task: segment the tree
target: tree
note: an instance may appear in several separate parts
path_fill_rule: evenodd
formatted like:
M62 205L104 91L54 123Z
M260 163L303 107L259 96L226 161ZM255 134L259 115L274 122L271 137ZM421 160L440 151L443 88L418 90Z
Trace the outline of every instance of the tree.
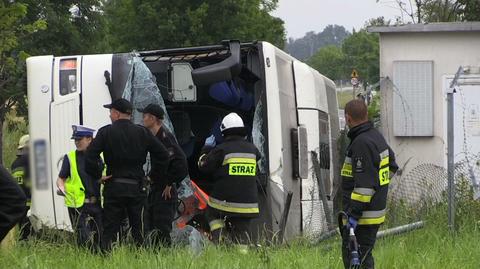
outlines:
M22 48L31 55L50 55L52 54L57 56L96 53L107 51L105 36L104 18L99 9L101 5L101 0L84 0L80 1L72 0L19 0L15 2L21 3L27 6L27 13L23 19L23 23L28 24L41 19L45 21L48 26L46 30L22 37L20 41Z
M379 38L377 34L368 33L364 28L358 32L354 33L346 39L344 41L342 45L342 50L345 56L346 65L344 66L349 70L356 69L359 73L360 77L364 82L371 83L376 83L379 79Z
M374 18L369 19L365 24L364 28L367 28L373 26L388 26L391 24L391 20L385 20L385 17L381 16L380 17Z
M460 21L462 20L460 12L462 8L462 4L458 1L452 1L448 0L444 1L434 0L427 0L429 1L424 1L420 8L421 14L420 21L427 22L447 22Z
M142 50L212 44L216 44L225 39L238 39L243 41L258 40L265 40L283 48L285 41L285 32L282 19L271 17L270 12L276 8L278 0L225 0L221 1L209 0L202 1L182 0L171 1L167 0L110 0L105 2L104 8L108 30L108 38L114 48L119 51Z
M378 34L374 34L366 32L366 27L374 25L383 25L391 23L382 17L373 19L366 22L366 26L357 32L353 31L353 33L344 39L341 44L341 48L334 46L329 46L321 48L308 62L310 65L321 73L334 80L344 79L348 79L352 70L356 69L360 75L360 79L368 83L376 83L379 79L379 39Z
M322 32L316 33L312 31L306 33L304 37L298 39L294 39L290 38L287 44L287 50L291 55L300 60L306 60L313 56L320 48L331 45L340 46L343 40L351 34L342 26L336 25L329 25L324 28Z
M476 0L459 0L459 1L462 5L462 9L460 10L461 16L463 20L470 21L480 21L480 1Z
M420 23L437 22L470 21L476 21L480 20L480 1L476 0L394 0L401 13L401 21L406 22ZM410 19L405 19L406 17Z
M341 48L331 45L322 48L314 55L309 59L308 64L310 65L324 75L333 80L345 79L350 76L345 67L345 56Z
M34 33L41 29L45 29L46 25L43 20L37 20L30 24L23 24L22 19L27 15L27 9L26 5L20 3L9 1L0 1L0 36L0 163L3 163L3 126L7 112L11 110L16 104L25 104L25 89L24 70L24 65L27 54L19 48L19 39Z

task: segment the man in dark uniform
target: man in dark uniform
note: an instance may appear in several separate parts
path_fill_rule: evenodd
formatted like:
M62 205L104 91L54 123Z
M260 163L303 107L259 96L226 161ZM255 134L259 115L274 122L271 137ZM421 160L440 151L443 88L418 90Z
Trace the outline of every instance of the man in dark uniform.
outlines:
M27 213L30 208L31 204L31 185L29 165L29 134L22 136L19 141L16 158L11 166L12 175L17 182L20 186L25 194L27 198L26 204L27 208L26 213ZM25 215L19 223L20 227L20 239L23 240L27 239L31 232L31 224L26 214Z
M209 198L207 217L208 219L213 241L217 243L221 240L222 233L227 232L233 243L238 243L244 245L249 243L249 229L251 220L258 216L259 212L257 192L257 161L260 156L256 147L245 139L247 134L242 119L235 113L229 113L222 121L220 129L224 138L224 142L217 146L213 135L207 139L200 158L198 164L200 170L205 173L212 176L208 179L214 181L214 186Z
M383 137L368 120L367 108L363 100L356 99L347 103L345 107L345 114L346 122L350 129L348 136L351 141L347 149L346 158L342 168L343 209L349 216L342 237L342 251L345 268L350 268L351 256L348 248L349 242L348 230L353 227L359 246L360 258L362 268L374 268L374 260L372 254L378 229L385 219L388 188L391 176L397 171L398 167L395 161L395 155Z
M111 243L114 237L119 231L120 224L124 217L126 210L132 231L132 235L137 245L143 245L143 222L142 217L146 199L146 181L143 167L148 152L152 158L152 165L151 178L164 178L168 164L168 153L164 146L153 136L149 130L142 126L133 124L131 120L132 106L130 102L124 99L118 99L103 107L110 109L110 117L113 124L102 127L87 150L86 159L86 171L94 177L99 177L103 169L97 165L102 151L107 168L104 189L104 216L103 220L104 230L102 244L102 250L107 251L111 250Z
M91 248L97 248L99 245L103 226L102 221L102 212L100 194L100 177L96 178L91 177L85 170L85 152L87 148L93 140L94 129L79 125L72 125L73 133L71 138L75 141L76 150L72 150L65 155L62 164L57 180L58 194L65 196L65 204L67 207L71 223L77 237L77 243L81 246L87 246Z
M151 104L142 109L137 110L143 113L143 120L144 126L148 128L151 132L167 148L169 155L169 163L166 178L151 178L151 189L148 199L148 222L150 226L152 243L157 246L160 244L167 246L171 244L170 234L175 215L177 203L177 193L175 184L179 183L188 175L188 165L186 157L184 153L178 144L174 136L163 126L164 112L160 106L155 104Z
M0 240L1 242L11 229L25 216L26 208L26 197L19 185L15 182L13 178L4 167L0 165Z

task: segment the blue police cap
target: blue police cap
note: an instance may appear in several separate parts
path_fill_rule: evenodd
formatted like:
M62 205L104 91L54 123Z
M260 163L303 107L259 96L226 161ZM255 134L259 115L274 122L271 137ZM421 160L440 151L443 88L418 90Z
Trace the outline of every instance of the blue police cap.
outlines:
M93 137L93 135L95 131L96 130L85 126L79 125L72 125L73 133L71 138L73 139L85 137Z

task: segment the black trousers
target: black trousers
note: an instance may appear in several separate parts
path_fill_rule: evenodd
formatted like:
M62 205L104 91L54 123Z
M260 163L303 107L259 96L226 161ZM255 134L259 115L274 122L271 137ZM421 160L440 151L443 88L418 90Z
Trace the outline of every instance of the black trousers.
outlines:
M239 216L232 216L216 209L209 207L207 210L207 218L209 222L212 239L213 243L219 243L225 241L227 243L242 244L249 244L251 240L250 239L250 226L252 218Z
M78 208L68 208L69 215L71 223L76 235L77 239L77 243L79 246L83 246L95 249L99 247L103 228L102 217L102 209L99 203L85 203L82 207Z
M146 215L148 227L148 237L151 244L156 247L163 246L171 246L171 238L170 233L172 230L172 226L177 208L177 193L175 188L173 186L171 191L172 197L166 200L162 195L164 188L163 186L158 186L152 185L152 187L148 197L148 203Z
M128 196L110 196L104 195L104 212L103 217L104 231L101 246L103 251L110 251L112 242L119 231L120 225L124 219L126 211L133 238L138 246L143 245L144 238L143 235L143 213L146 200L146 195ZM138 188L134 184L132 188Z
M358 225L355 231L356 238L359 245L359 251L361 264L361 268L370 269L374 269L374 259L372 253L376 240L376 235L378 231L380 225ZM346 269L350 268L350 260L351 260L349 248L349 233L347 229L343 229L342 236L342 255L344 266Z
M25 216L26 212L26 197L24 193L20 187L17 183L7 171L4 167L0 165L0 242L4 238L11 229Z

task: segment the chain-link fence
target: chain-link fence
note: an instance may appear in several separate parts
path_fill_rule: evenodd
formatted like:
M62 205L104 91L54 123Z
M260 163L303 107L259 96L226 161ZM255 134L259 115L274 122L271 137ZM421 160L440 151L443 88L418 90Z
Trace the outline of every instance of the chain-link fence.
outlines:
M404 163L400 163L400 166L407 166L408 160L413 159L417 162L413 168L409 167L406 171L395 176L390 185L388 217L386 222L390 226L396 226L423 219L439 202L447 202L448 196L447 190L448 182L448 172L446 168L437 164L442 158L434 155L445 150L447 146L445 137L440 135L431 140L431 155L426 154L420 160L414 156L413 144L409 145L409 141L417 137L406 137L397 145L404 154L411 154L410 158ZM457 89L454 104L454 126L447 126L446 118L443 118L443 127L449 129L445 132L453 132L455 136L454 167L454 175L455 189L462 187L465 182L473 192L473 197L468 198L472 200L479 197L478 181L480 177L480 153L475 144L480 134L479 129L478 101L468 100L465 95L467 89L471 96L471 89L463 88L469 86L465 84ZM383 90L389 91L400 100L403 108L401 115L397 115L397 119L403 115L406 130L413 127L413 117L412 108L392 80L386 78L381 81ZM392 127L386 112L383 128L387 134L391 132ZM436 161L429 162L427 156ZM442 115L435 115L441 119ZM445 161L448 156L444 155ZM458 199L459 194L454 198ZM433 140L438 141L433 144Z
M392 181L390 187L388 214L388 226L395 226L409 223L414 221L423 220L430 210L434 208L440 202L447 202L447 196L448 174L446 168L432 164L425 163L417 166L405 174L395 176ZM472 154L467 158L455 163L455 169L454 178L456 189L462 186L461 183L468 183L470 188L474 180L480 176L480 153ZM457 193L456 198L457 199L463 193Z

